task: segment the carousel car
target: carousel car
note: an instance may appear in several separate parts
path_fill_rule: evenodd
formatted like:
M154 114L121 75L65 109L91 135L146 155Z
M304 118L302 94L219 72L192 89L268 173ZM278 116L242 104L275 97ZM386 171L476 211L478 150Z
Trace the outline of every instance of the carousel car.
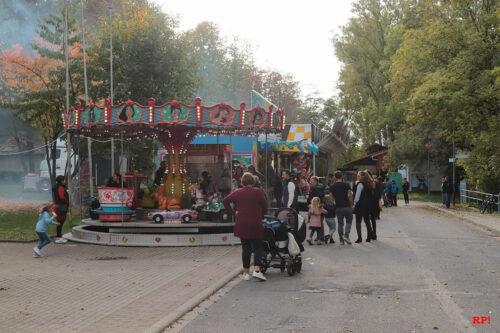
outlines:
M165 220L179 220L183 223L189 223L192 219L196 219L198 215L198 212L193 210L184 209L184 210L159 211L148 213L148 219L152 219L156 223L161 223Z
M200 207L196 208L199 214L198 219L199 220L217 222L231 222L231 215L225 208L222 203L217 203L213 204L206 204Z

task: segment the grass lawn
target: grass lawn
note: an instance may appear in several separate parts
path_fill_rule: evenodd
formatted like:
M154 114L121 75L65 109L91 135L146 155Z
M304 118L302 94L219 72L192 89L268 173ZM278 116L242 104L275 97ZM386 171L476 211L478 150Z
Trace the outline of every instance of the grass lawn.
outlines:
M425 193L409 193L409 198L411 203L412 200L424 201L437 202L442 202L442 198L441 194L437 193L432 193L429 195ZM403 196L398 194L398 198L403 198Z
M27 208L14 211L0 210L0 239L5 240L30 240L39 239L35 231L35 227L38 220L38 208ZM56 235L56 225L50 225L48 231L48 235ZM63 233L72 231L67 220L63 226ZM73 226L79 225L79 215L74 215L73 222Z

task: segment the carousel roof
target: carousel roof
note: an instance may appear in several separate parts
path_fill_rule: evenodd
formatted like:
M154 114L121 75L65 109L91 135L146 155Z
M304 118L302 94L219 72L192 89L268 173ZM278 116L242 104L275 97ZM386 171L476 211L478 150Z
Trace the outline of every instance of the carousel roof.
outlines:
M227 104L221 103L211 106L202 106L200 98L195 99L195 104L191 106L175 100L162 105L155 105L155 99L149 98L147 107L131 100L112 106L107 99L104 106L98 106L92 103L84 107L79 102L76 109L72 107L67 113L64 109L62 116L65 129L69 132L86 136L124 136L133 138L150 137L166 131L176 132L180 129L189 130L196 134L247 135L253 135L261 133L277 133L283 130L285 120L284 109L272 110L272 105L267 111L260 106L247 110L245 103L241 103L238 110Z

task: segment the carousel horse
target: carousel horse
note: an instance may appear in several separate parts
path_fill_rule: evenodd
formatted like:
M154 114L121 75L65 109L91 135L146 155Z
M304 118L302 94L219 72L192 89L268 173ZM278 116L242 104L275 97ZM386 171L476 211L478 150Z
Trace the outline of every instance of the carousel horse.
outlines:
M152 198L158 203L158 207L159 209L180 210L182 205L182 198L177 196L166 196L164 193L164 188L163 186L159 186L156 191L151 194L151 198Z

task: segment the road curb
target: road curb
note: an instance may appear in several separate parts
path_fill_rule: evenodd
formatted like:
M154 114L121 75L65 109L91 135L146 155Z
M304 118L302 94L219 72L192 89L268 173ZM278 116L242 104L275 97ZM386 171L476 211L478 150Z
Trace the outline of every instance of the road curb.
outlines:
M500 232L480 223L477 222L471 219L457 214L453 212L443 208L430 205L425 205L428 207L437 211L447 214L465 222L469 223L483 230L491 233L496 237L500 236Z
M196 296L185 303L158 321L153 325L147 329L142 332L144 333L161 333L161 332L187 313L192 310L206 299L214 294L228 283L235 277L242 272L242 267L234 269L223 277L216 283L206 288L202 291Z
M34 238L34 239L23 240L13 239L0 239L0 243L29 243L38 242L39 240L38 238ZM54 235L49 235L50 239L51 237L51 241L52 243L52 238L54 238L56 237L55 233Z

